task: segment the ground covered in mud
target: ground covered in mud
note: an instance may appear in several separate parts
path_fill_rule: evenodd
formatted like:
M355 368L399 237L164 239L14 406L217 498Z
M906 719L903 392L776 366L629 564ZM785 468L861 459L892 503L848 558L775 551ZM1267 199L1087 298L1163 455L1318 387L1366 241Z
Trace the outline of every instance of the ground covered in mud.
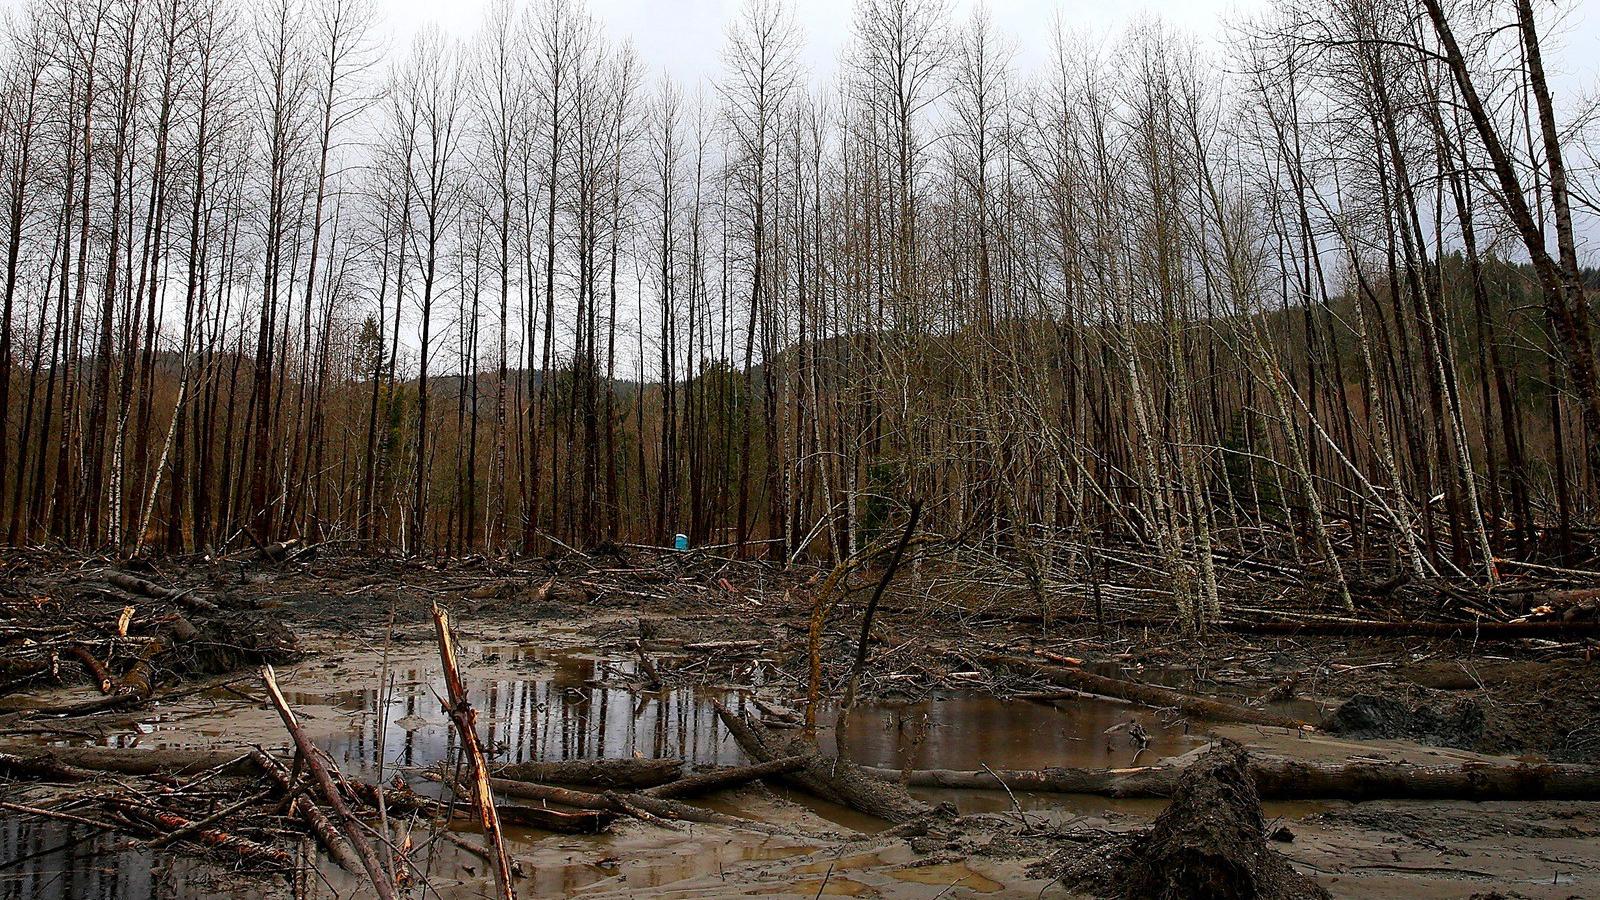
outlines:
M861 570L818 606L824 573L641 549L512 563L478 559L431 563L321 556L284 547L241 559L133 566L39 554L7 559L0 680L0 897L367 895L369 879L332 863L294 813L313 794L303 785L280 797L247 763L254 748L281 755L293 745L258 671L268 663L301 729L333 765L378 851L400 861L397 885L417 896L494 896L495 880L472 817L433 829L427 801L455 804L462 743L447 711L434 604L446 607L485 753L494 766L569 760L676 760L686 775L760 763L731 724L748 723L783 757L810 733L822 761L842 751L865 779L907 795L906 802L823 782L837 773L802 767L686 799L698 822L628 804L593 812L599 833L565 833L576 808L547 799L499 796L517 895L990 897L1151 896L1152 873L1188 872L1214 896L1570 897L1600 894L1600 668L1595 637L1580 628L1504 638L1463 625L1452 634L1347 634L1244 628L1189 636L1144 614L1039 607L1024 590L929 561L899 573L872 624L853 709L840 713L876 572ZM425 811L374 818L361 799L381 783L391 804L415 795ZM656 797L661 788L584 783L579 797ZM1185 818L1183 805L1238 811L1224 822ZM1223 870L1196 863L1217 846L1234 847ZM210 837L218 834L273 851L253 856ZM178 766L128 767L129 754ZM517 807L558 811L553 824Z

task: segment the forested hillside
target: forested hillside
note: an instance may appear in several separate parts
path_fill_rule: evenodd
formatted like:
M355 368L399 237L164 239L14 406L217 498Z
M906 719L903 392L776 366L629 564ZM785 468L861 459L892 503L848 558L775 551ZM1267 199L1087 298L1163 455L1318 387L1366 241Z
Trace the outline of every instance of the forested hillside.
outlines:
M724 73L714 85L675 85L567 0L495 3L471 41L431 32L388 54L362 0L73 0L30 3L10 19L3 41L3 332L0 336L0 535L13 544L49 543L135 554L217 549L294 538L416 553L508 553L689 538L777 558L841 559L873 542L893 510L920 499L925 529L1003 560L1035 586L1092 570L1101 551L1160 572L1183 618L1217 612L1218 565L1290 566L1348 607L1351 585L1407 577L1494 586L1506 566L1592 563L1600 485L1600 400L1585 271L1595 184L1588 120L1548 84L1544 45L1560 21L1543 4L1286 0L1205 45L1153 22L1091 39L1060 23L1049 64L1025 69L982 13L958 17L936 0L862 0L848 54L826 80L801 68L805 9L752 1L727 28Z

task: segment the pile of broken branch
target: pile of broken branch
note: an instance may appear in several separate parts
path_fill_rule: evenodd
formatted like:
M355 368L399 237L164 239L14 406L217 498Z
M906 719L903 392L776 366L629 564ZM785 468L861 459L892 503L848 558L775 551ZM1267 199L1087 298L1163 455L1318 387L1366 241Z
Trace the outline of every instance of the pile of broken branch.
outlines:
M270 617L261 616L249 602L191 587L172 587L156 572L136 572L89 564L65 574L38 564L10 572L0 590L0 701L16 711L4 719L9 734L50 732L52 720L115 711L130 711L154 699L195 691L180 684L187 679L225 674L246 666L287 660L297 653L294 636ZM66 697L6 699L9 695L48 692Z

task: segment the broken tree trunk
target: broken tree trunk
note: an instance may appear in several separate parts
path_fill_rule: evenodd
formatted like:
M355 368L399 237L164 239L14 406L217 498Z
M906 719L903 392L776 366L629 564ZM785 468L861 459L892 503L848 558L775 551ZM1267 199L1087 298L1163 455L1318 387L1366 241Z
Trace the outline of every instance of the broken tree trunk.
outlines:
M459 669L446 611L435 603L432 612L436 628L442 668L447 688L450 717L461 739L463 753L467 758L474 799L488 846L494 858L495 877L501 894L507 900L514 900L509 857L505 847L498 813L495 806L488 768L476 730L476 712L469 702Z
M1043 664L1024 657L999 653L976 654L977 659L985 663L1037 675L1055 684L1072 689L1111 697L1158 708L1176 708L1187 716L1217 722L1230 722L1297 729L1312 728L1309 724L1284 715L1193 695L1167 688L1134 681L1097 675L1073 668Z
M263 681L269 696L291 736L301 761L311 773L319 790L337 818L338 824L358 856L372 883L375 893L383 900L395 900L396 891L380 860L361 830L362 826L350 810L332 777L322 762L315 747L304 732L278 687L273 669L269 664L262 669Z
M681 772L683 761L675 759L622 759L569 760L548 762L529 762L490 766L490 773L499 778L548 784L552 783L630 789L648 788L675 781Z
M575 809L599 811L636 817L641 813L659 820L684 821L750 830L771 834L792 835L794 831L777 826L718 813L672 799L663 798L641 793L619 793L612 791L596 793L517 780L494 778L490 782L499 795L568 806Z
M822 798L840 803L865 814L899 824L921 819L935 813L934 808L912 797L902 787L868 776L848 759L825 757L803 739L781 741L760 724L741 717L714 700L717 713L744 752L759 762L772 762L788 756L800 756L805 760L801 767L785 776L785 780Z
M787 774L801 768L805 763L805 757L796 755L744 767L721 768L677 780L651 789L645 792L649 796L664 799L680 799L738 786L763 778Z
M855 705L862 675L866 665L872 624L884 592L900 565L905 550L915 530L921 508L921 499L912 501L905 529L894 549L887 566L865 608L856 649L843 696L836 714L834 735L837 753L841 759L849 756L849 719ZM815 707L816 698L812 697L808 710ZM813 714L807 722L815 721Z
M1265 822L1244 749L1227 740L1188 767L1170 803L1151 828L1114 857L1113 892L1116 896L1181 900L1204 898L1211 900L1275 900L1328 897L1327 892L1299 872L1267 844Z
M1261 798L1275 800L1332 799L1359 801L1385 799L1494 800L1600 800L1600 767L1573 765L1503 765L1470 763L1458 766L1428 766L1400 763L1317 763L1274 757L1251 757L1250 770ZM1034 770L915 770L908 772L882 768L865 768L867 774L917 787L996 790L1001 784L1014 791L1092 794L1123 798L1168 798L1174 794L1188 766L1153 766L1121 769L1050 768Z

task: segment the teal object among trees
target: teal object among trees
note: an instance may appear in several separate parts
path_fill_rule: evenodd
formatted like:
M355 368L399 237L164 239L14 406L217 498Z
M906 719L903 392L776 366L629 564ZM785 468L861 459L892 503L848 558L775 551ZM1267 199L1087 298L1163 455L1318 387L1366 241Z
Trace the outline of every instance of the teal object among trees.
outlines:
M687 551L689 548L689 538L684 534L680 533L675 535L674 546L675 550L680 551Z

